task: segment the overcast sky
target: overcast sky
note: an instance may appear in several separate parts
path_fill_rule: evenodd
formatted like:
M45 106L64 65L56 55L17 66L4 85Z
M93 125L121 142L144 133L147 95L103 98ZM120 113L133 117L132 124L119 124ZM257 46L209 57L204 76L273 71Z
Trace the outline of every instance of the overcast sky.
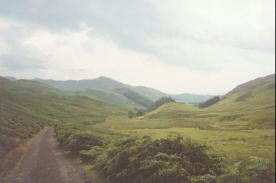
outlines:
M36 78L61 80L76 79L92 79L101 76L105 76L127 84L148 86L170 94L188 93L201 94L224 94L239 84L260 77L275 73L275 0L118 0L19 0L0 0L0 75L28 79Z

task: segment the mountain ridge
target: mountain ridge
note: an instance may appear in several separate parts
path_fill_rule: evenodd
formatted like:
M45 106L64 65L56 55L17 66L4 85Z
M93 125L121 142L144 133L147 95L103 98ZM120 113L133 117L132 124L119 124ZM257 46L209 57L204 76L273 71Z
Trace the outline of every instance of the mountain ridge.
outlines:
M270 74L270 75L262 77L259 77L257 78L244 83L237 86L232 90L226 94L226 96L236 93L243 91L248 91L248 90L256 88L256 87L266 83L267 82L273 79L275 79L275 74Z
M136 93L153 102L157 100L162 97L166 97L171 96L176 99L176 102L186 103L193 102L201 102L208 99L212 97L214 95L199 95L189 94L184 97L182 95L186 94L185 93L177 95L173 95L165 93L153 88L139 85L140 86L132 86L115 80L104 76L100 76L100 77L93 79L71 80L56 80L48 79L48 80L36 78L34 80L48 84L56 88L63 90L74 91L86 89L98 90L111 91L124 95L124 93L129 91L131 90Z

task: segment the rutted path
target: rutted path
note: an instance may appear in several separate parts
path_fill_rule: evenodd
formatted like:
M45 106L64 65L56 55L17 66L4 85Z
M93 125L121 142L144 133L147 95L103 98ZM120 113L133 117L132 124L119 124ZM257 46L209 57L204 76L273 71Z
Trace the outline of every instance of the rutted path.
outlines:
M62 150L58 146L57 142L54 138L54 128L48 127L43 133L32 145L23 160L21 164L18 168L9 178L5 183L94 183L84 171L80 168L78 164L71 159L65 156Z

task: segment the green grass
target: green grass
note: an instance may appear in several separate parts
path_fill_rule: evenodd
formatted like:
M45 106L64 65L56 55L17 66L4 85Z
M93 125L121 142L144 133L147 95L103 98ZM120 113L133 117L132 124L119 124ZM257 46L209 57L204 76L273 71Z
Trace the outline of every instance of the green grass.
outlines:
M1 175L6 175L13 167L16 163L16 159L13 158L20 156L22 152L20 145L27 141L31 138L45 126L48 125L54 125L60 121L68 126L74 126L77 124L85 126L88 126L92 124L103 122L109 115L116 116L128 115L125 109L90 97L82 96L60 96L54 95L32 94L25 94L15 93L5 90L0 90L0 169Z
M41 93L19 92L13 93L10 89L12 84L9 81L1 80L2 87L9 89L0 90L0 108L3 102L3 111L0 116L1 130L1 135L4 134L8 139L18 141L12 136L15 134L24 139L11 147L16 148L23 141L30 138L44 126L48 124L57 124L57 122L62 121L62 126L73 131L91 131L96 134L100 134L104 139L115 139L119 136L150 136L155 139L159 139L175 133L191 138L203 141L218 151L224 153L229 156L229 164L234 164L249 156L255 156L275 160L275 80L269 82L249 91L245 91L229 95L218 103L210 107L203 109L199 109L194 106L176 103L169 103L162 106L156 110L146 114L144 120L140 120L135 117L130 120L127 116L127 111L124 99L114 100L113 92L87 91L81 92L77 95L73 94L69 96L65 93L58 94L49 92ZM16 88L22 91L31 91L27 88L33 88L33 82L29 87L25 82L24 89ZM123 107L115 106L119 101Z
M114 92L110 91L91 90L90 90L89 89L85 90L82 90L74 92L78 95L82 95L91 97L95 97L101 100L109 103L112 104L123 107L128 108L134 109L135 108L144 108L144 107L140 105L125 97L124 96Z
M116 133L134 136L150 136L154 138L162 138L174 133L203 141L217 150L224 153L229 156L229 163L234 164L249 156L256 156L275 160L275 91L272 86L276 84L274 80L252 90L233 94L215 105L205 109L201 109L188 105L176 103L169 103L162 106L156 110L151 112L146 115L144 120L139 120L136 118L130 119L126 117L109 117L105 122L93 125L94 127L108 129Z

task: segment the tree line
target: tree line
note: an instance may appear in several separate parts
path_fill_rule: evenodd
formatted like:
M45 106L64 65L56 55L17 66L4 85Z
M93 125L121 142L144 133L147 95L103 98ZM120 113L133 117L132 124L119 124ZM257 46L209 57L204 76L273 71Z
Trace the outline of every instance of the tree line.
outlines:
M207 100L207 101L204 102L198 105L200 106L197 107L201 108L205 108L215 104L219 102L220 101L220 97L218 96L216 96L212 98Z
M129 118L133 118L135 116L141 116L145 115L146 112L149 112L154 110L158 108L164 104L173 102L177 102L171 97L162 97L160 98L149 106L148 105L148 109L140 109L134 108L134 111L130 111L128 112L128 116Z

